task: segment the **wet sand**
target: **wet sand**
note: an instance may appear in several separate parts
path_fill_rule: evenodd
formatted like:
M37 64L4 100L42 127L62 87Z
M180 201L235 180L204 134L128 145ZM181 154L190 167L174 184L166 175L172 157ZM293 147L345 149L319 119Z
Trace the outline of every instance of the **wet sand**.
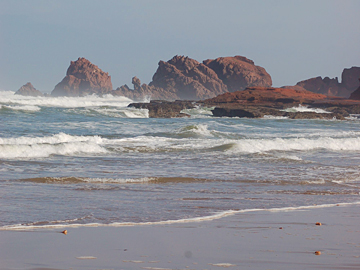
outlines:
M243 213L212 221L167 225L148 225L129 227L103 227L69 228L67 235L60 233L63 229L57 230L9 231L0 231L0 269L30 269L34 270L57 269L205 269L329 269L360 269L360 205L352 205L306 210L273 212L265 211ZM322 255L315 255L315 251L320 251ZM321 227L315 224L321 222Z

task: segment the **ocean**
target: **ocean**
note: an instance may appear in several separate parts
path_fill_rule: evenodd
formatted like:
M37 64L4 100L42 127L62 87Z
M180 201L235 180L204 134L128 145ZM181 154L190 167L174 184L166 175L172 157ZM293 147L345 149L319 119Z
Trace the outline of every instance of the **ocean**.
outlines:
M149 118L148 111L126 108L132 101L124 97L31 97L19 96L10 91L0 91L0 230L19 230L63 228L87 226L133 226L141 224L163 224L207 221L242 212L257 211L271 211L328 207L337 204L358 204L360 188L360 120L354 116L345 121L333 120L293 120L268 116L262 119L220 118L212 117L210 108L198 108L185 111L192 116L188 118L159 119ZM291 110L311 110L302 106Z

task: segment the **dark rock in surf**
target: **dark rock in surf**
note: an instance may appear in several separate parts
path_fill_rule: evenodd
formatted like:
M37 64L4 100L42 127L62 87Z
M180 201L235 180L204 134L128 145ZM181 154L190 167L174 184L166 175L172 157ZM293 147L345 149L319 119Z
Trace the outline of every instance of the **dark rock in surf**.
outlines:
M131 108L144 109L148 109L149 111L149 117L152 118L169 118L184 117L188 117L190 116L184 113L181 113L182 110L195 108L194 102L188 101L174 101L174 102L159 100L151 100L150 103L132 103L127 106Z

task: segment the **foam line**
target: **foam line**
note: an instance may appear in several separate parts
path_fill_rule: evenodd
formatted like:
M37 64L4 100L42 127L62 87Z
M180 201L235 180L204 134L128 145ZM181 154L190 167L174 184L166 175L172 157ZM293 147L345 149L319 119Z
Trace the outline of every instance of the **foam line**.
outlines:
M346 203L329 204L315 205L292 207L287 207L264 209L260 209L256 208L252 209L234 210L229 210L218 213L212 215L201 217L190 218L186 219L172 220L149 222L141 222L137 223L133 222L116 222L108 224L97 223L79 224L62 224L40 225L24 225L20 224L16 225L9 225L1 227L0 226L0 230L5 230L20 231L24 230L47 229L76 228L81 227L119 227L138 226L161 225L165 225L178 224L198 222L210 221L220 219L225 217L243 213L260 212L284 212L291 211L306 210L326 208L341 206L360 205L360 201L356 201L358 202ZM62 221L54 221L51 223L58 223Z

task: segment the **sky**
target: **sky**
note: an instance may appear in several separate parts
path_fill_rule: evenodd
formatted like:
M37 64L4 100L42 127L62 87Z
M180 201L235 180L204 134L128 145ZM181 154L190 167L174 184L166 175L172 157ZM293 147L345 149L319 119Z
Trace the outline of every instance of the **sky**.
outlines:
M85 57L111 76L114 89L124 84L131 86L131 77L136 76L144 83L150 83L160 60L167 61L175 55L184 55L199 61L220 57L240 55L251 59L257 65L265 68L272 78L274 86L294 85L299 81L318 76L339 77L340 82L342 69L360 65L360 0L179 0L0 0L0 90L16 91L27 82L31 82L35 88L43 92L51 92L64 77L71 61L75 61L80 57Z

